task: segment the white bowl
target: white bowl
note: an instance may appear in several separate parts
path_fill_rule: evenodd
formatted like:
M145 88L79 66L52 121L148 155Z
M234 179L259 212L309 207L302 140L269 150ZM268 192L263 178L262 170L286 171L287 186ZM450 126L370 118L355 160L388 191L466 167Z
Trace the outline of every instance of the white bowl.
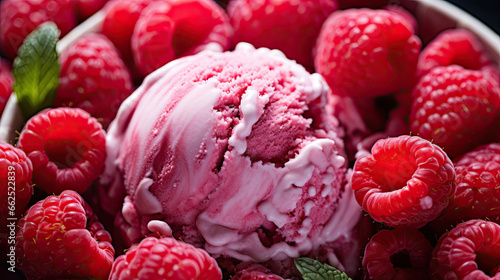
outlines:
M447 2L438 0L400 0L398 3L413 13L419 24L419 35L425 45L440 32L446 29L457 28L462 28L467 29L473 32L483 44L486 50L499 69L500 63L500 36L494 32L480 21L459 8ZM7 104L0 121L0 141L14 143L17 131L21 131L24 121L17 100L13 93ZM94 32L98 32L101 28L105 13L101 10L74 29L58 42L57 49L60 53L78 38L88 33Z

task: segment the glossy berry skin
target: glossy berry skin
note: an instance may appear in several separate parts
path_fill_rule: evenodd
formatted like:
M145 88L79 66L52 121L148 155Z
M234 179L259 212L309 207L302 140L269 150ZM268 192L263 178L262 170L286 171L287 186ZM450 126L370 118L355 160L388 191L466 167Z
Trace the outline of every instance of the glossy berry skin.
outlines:
M10 65L7 61L1 58L0 59L0 117L1 117L8 100L10 97L12 92L13 78Z
M32 175L33 167L30 160L23 151L9 144L0 141L0 194L1 198L0 203L0 217L2 226L1 230L3 233L6 229L7 218L14 218L19 217L24 211L30 200L33 193ZM11 213L10 209L15 209Z
M33 181L37 187L48 193L58 194L67 189L72 189L82 194L100 174L104 168L104 162L106 157L105 140L105 132L99 122L85 111L75 108L61 108L43 110L29 120L22 131L17 146L22 149L30 159L33 165Z
M142 280L154 279L159 280L165 279L172 280L218 280L222 279L222 273L215 260L206 251L196 248L191 245L170 237L157 238L155 237L147 237L138 244L131 247L125 254L118 257L115 261L110 275L109 280L133 279Z
M355 164L351 182L358 204L375 220L386 224L392 227L405 227L418 228L423 226L428 222L436 218L448 204L449 200L455 189L455 171L451 161L441 148L422 138L415 136L399 136L399 137L383 139L376 142L372 149L370 154L358 159Z
M500 88L498 83L489 73L482 71L465 69L457 64L448 66L436 67L422 77L414 88L412 94L414 100L412 106L409 118L412 133L433 142L441 147L451 158L455 158L488 141L488 133L497 129L495 121L500 109Z
M312 70L314 65L311 51L314 46L320 30L323 23L330 14L338 9L338 5L337 0L290 1L277 1L267 0L263 1L243 0L230 1L227 11L235 30L235 43L240 42L248 42L257 47L266 47L272 49L279 49L290 59L295 60L309 70ZM294 23L292 27L290 23Z
M415 81L416 68L421 45L420 39L413 32L413 26L407 19L398 12L393 12L386 10L351 9L335 12L329 16L323 25L319 36L317 40L314 58L314 62L317 72L323 76L334 93L355 98L364 97L375 97L389 94L402 89L411 88Z
M429 268L429 274L432 280L450 279L465 280L492 280L500 279L500 225L491 221L477 220L469 220L469 221L461 223L454 228L442 235L432 253L432 259Z
M490 59L484 50L482 45L475 36L474 34L467 30L463 29L450 29L442 32L424 48L418 62L418 78L428 73L434 68L438 66L460 65L464 68L474 70L479 70L491 63Z
M17 51L23 42L24 38L32 32L39 25L44 22L53 21L61 31L61 36L65 35L76 26L77 22L76 14L73 8L73 0L3 0L0 5L0 48L3 54L11 61L17 56Z
M131 38L137 21L141 13L151 1L149 0L122 0L118 1L108 1L106 5L104 6L105 16L102 26L101 33L107 37L121 53L127 65L133 65L133 60L131 48Z
M38 202L27 210L23 218L19 221L16 239L16 255L19 267L28 279L59 279L78 278L107 279L111 268L115 252L111 244L111 237L99 222L90 208L77 192L66 190L58 196L50 196Z
M211 0L189 0L175 1L169 0L167 1L153 1L143 10L136 24L131 40L132 52L135 63L140 73L145 76L174 59L184 56L194 54L206 49L225 51L230 47L233 32L228 18L223 9Z
M382 230L375 234L370 240L365 249L363 260L364 279L373 279L388 280L392 279L423 280L428 279L427 275L427 271L433 248L430 243L421 232L415 229L402 228L391 230Z
M473 150L454 160L454 164L456 172L455 183L456 181L456 189L448 206L443 212L440 217L431 223L432 227L440 233L450 229L460 222L472 219L484 219L498 223L500 223L500 182L500 143L492 143L480 146Z
M60 83L56 93L55 104L56 107L71 107L80 108L86 111L101 122L105 129L114 118L122 102L132 93L133 89L132 79L119 53L110 41L104 36L100 34L90 34L82 37L77 40L62 53L59 60L61 64Z

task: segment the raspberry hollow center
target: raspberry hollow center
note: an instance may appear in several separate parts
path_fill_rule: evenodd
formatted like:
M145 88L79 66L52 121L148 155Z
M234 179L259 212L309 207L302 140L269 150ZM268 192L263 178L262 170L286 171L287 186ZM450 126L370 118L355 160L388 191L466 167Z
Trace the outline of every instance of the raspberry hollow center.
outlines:
M390 256L390 261L393 265L394 268L411 268L413 267L410 259L410 255L407 249L403 249L395 253Z
M390 192L394 191L399 190L406 186L408 181L410 180L417 169L416 163L413 158L406 154L396 154L389 157L380 159L379 160L380 165L376 165L376 170L374 170L374 174L381 174L375 177L378 181L379 187L382 192Z
M82 161L83 155L87 149L84 145L77 140L71 137L65 137L60 135L60 136L49 139L45 142L44 150L50 161L54 162L59 169L63 169L70 168L74 167L77 163Z

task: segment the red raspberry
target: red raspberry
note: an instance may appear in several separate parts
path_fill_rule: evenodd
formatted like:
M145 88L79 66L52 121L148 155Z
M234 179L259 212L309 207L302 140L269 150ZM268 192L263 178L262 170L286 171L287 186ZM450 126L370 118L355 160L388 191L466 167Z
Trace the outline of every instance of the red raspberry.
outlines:
M429 274L433 280L450 279L455 279L460 280L464 279L477 280L500 279L500 225L493 222L481 220L470 220L460 224L455 228L441 236L437 244L432 253L432 257L429 269Z
M488 131L495 130L492 126L500 108L500 88L498 83L487 74L481 71L465 69L457 65L442 67L436 67L427 74L422 77L414 88L412 94L414 99L409 118L412 132L442 147L450 157L454 158L470 150L487 141Z
M480 146L473 150L454 160L454 164L456 172L455 183L456 181L456 190L448 206L442 213L440 217L431 223L434 229L441 232L454 226L461 221L472 219L486 219L500 224L500 182L500 143L492 143L486 145Z
M421 45L420 39L412 32L413 28L410 22L398 12L384 10L354 9L348 10L334 12L324 23L317 41L314 59L317 72L323 75L333 91L339 94L354 97L374 97L388 94L403 89L411 87L415 80L415 73Z
M73 8L73 4L72 0L3 0L0 5L0 37L0 47L3 53L12 61L16 56L18 48L21 46L25 37L31 33L37 26L44 22L53 21L61 31L61 36L63 36L76 26L77 22L76 15Z
M2 225L1 229L3 232L6 228L5 224L8 217L19 217L25 210L33 193L32 178L32 174L33 168L30 160L23 151L6 143L0 142L0 194L1 198L0 205L0 224ZM14 215L9 214L9 209L15 208Z
M269 269L259 264L252 264L242 263L237 265L235 269L237 271L236 275L232 276L230 280L283 280L283 278L277 275L272 273Z
M228 7L228 13L231 19L231 23L235 30L235 42L248 42L252 44L256 47L264 47L281 50L289 58L295 60L310 70L313 70L313 61L311 51L314 45L320 29L323 23L330 14L339 8L336 0L291 1L277 1L267 0L263 1L245 0L237 0L231 1ZM293 22L293 27L289 24Z
M13 77L11 73L11 68L9 63L5 60L0 58L0 117L1 117L6 104L12 93Z
M109 1L104 8L106 14L102 26L101 33L105 35L115 46L121 53L127 65L131 64L133 60L131 48L131 39L136 23L139 18L140 14L152 0L121 0L119 1Z
M25 212L25 216L19 222L16 240L16 255L19 267L29 279L47 279L78 278L107 279L113 262L115 252L111 244L111 236L98 221L90 208L77 192L66 190L58 196L50 196L38 202Z
M78 15L80 20L84 20L88 18L94 14L101 9L105 5L108 0L74 0L74 4Z
M383 230L375 234L367 245L365 249L363 260L363 270L365 274L365 279L374 279L387 280L394 279L421 280L428 279L427 275L428 267L430 261L433 248L430 243L421 232L415 229L406 229L401 228L392 230Z
M55 99L55 106L59 107L64 106L75 107L83 109L99 120L105 129L114 118L122 102L132 93L133 89L132 80L128 71L118 52L111 42L104 36L100 34L90 34L80 38L61 54L60 60L61 64L60 82Z
M140 280L153 279L159 280L164 279L191 279L218 280L222 279L222 273L215 260L206 251L196 248L189 244L174 239L170 237L159 238L153 237L147 237L138 244L131 247L125 254L118 257L115 261L110 275L108 280L129 279L136 279Z
M18 145L28 156L33 164L33 182L41 189L49 193L58 194L67 189L71 189L81 193L85 191L103 170L106 156L105 141L105 132L97 120L93 118L85 111L75 108L56 108L42 111L29 120L20 135Z
M418 66L418 78L428 73L434 68L438 66L448 66L454 64L459 65L467 69L478 70L491 63L489 58L483 49L482 45L475 36L474 34L467 30L463 29L454 29L441 32L437 37L426 46L419 57Z
M141 14L136 24L131 40L133 58L140 73L145 76L172 60L183 56L195 54L205 49L219 49L225 51L231 46L232 29L229 20L223 9L211 0L192 0L174 1L153 1Z
M392 227L406 227L419 228L437 217L448 204L449 199L453 193L455 188L454 178L455 172L451 161L441 148L422 138L415 136L400 136L393 138L389 138L377 141L372 148L372 154L359 158L355 164L351 182L357 201L376 221L383 222Z

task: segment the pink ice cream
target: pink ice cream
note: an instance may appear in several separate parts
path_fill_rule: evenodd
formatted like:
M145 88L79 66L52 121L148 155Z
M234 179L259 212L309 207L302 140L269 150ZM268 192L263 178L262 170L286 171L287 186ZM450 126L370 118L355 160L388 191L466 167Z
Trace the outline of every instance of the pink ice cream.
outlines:
M204 51L198 54L173 61L148 76L140 87L123 103L115 120L110 126L107 138L108 159L102 182L111 185L107 195L119 197L120 190L125 189L126 196L118 223L129 241L136 241L148 233L147 223L154 219L164 220L165 232L172 228L174 234L205 249L214 256L222 256L253 262L278 261L306 255L336 241L352 242L352 233L362 213L346 183L347 162L338 122L326 105L328 88L320 75L308 73L303 67L288 59L279 50L254 49L250 44L240 43L233 52ZM352 271L352 261L336 254L334 250L327 250L330 264ZM360 254L353 254L356 263ZM156 221L154 228L162 227Z

